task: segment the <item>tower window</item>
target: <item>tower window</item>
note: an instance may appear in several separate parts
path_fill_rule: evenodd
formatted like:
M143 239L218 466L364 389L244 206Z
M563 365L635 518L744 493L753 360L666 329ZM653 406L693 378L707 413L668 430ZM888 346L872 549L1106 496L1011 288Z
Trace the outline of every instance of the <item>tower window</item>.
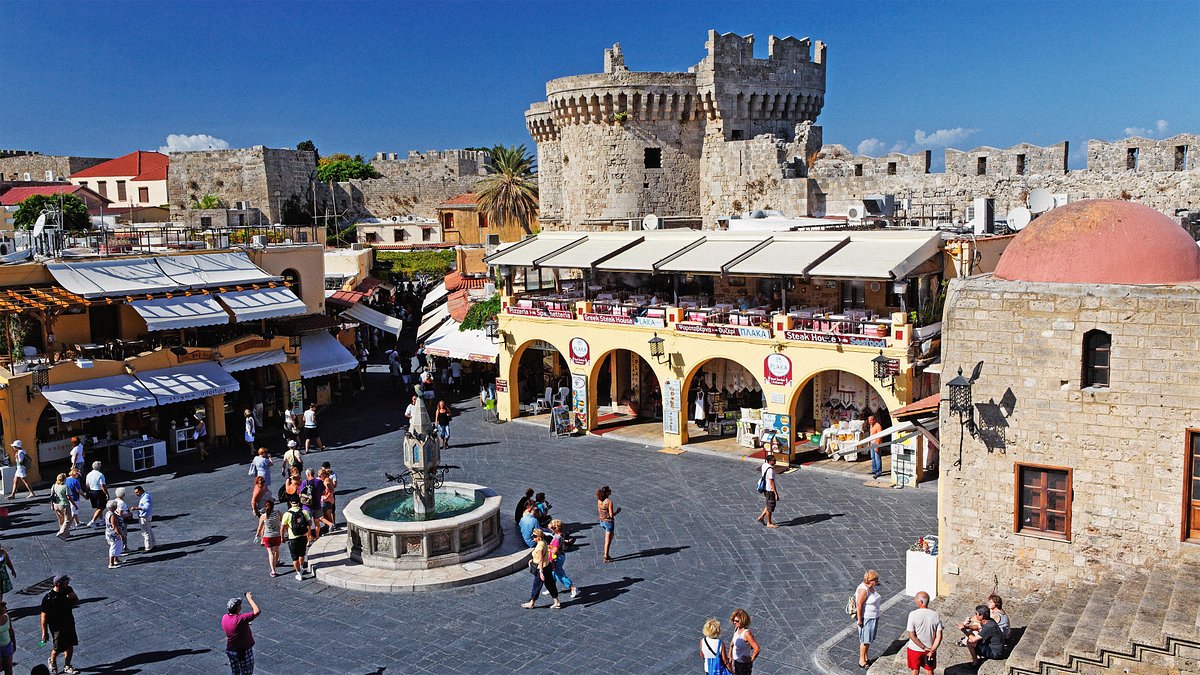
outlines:
M982 156L977 158L977 175L986 175L987 171L987 158Z
M861 177L863 174L863 163L858 163L854 165L854 175L857 177Z
M1108 388L1110 383L1111 336L1106 332L1099 330L1091 330L1084 334L1083 351L1083 369L1081 381L1081 386L1085 388L1089 387Z
M897 175L897 162L888 162L887 167L887 175Z
M661 148L644 148L644 168L649 169L662 169L662 153Z
M1026 175L1027 173L1026 154L1018 154L1016 158L1016 173L1019 175Z
M1127 170L1137 171L1139 162L1139 149L1135 147L1127 149L1127 155L1126 166Z
M1175 147L1174 160L1174 171L1186 171L1188 167L1188 145L1180 145Z

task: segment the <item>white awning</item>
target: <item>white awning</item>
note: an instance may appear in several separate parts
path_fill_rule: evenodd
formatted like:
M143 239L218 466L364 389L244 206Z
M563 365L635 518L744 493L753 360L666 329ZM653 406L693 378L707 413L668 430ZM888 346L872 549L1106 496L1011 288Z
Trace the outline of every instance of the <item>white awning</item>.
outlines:
M157 256L47 263L46 267L56 281L68 290L88 298L111 296L140 295L195 289L213 286L247 285L278 281L279 277L269 274L250 261L245 252L221 252L173 256Z
M667 231L652 237L648 235L639 243L595 265L596 269L603 270L654 273L656 264L704 240L704 235L694 232L688 232L677 234Z
M214 297L207 295L194 295L133 301L130 305L138 314L144 318L150 331L177 329L209 325L228 324L231 316L217 301Z
M280 349L266 351L227 358L219 361L220 366L228 372L236 372L260 367L273 365L285 362L287 358L285 353Z
M444 301L449 293L443 281L434 286L426 295L423 301L422 306L423 312L427 312L432 307Z
M851 235L850 242L808 271L811 277L820 277L891 280L903 278L923 263L939 253L941 233L920 232L910 237L883 237L870 235L891 233L866 233Z
M573 268L584 269L589 268L636 244L641 242L644 238L640 232L633 232L610 235L600 234L589 234L584 242L539 258L535 262L538 267L553 268Z
M530 237L505 248L498 252L483 259L487 264L495 266L503 265L525 267L535 266L535 261L567 248L584 240L586 235L579 233L554 232L540 234L535 237Z
M292 291L285 287L273 287L221 293L216 296L232 311L237 322L308 314L306 306Z
M116 375L44 387L40 391L56 410L63 421L67 422L157 406L157 401L144 384L130 375Z
M377 328L387 333L399 335L404 324L400 319L381 313L361 303L356 303L349 309L342 313L343 317L353 319Z
M158 405L164 405L238 391L239 383L224 369L217 363L211 361L177 366L136 373L136 377L157 400Z
M301 377L305 379L351 370L358 367L358 360L338 340L325 331L303 334L299 358Z
M737 240L722 237L718 239L709 239L666 262L658 266L659 270L667 272L690 272L714 274L720 274L725 265L729 264L756 248L765 245L766 237Z
M195 288L257 284L279 281L280 277L272 275L251 262L246 253L241 251L232 251L187 255L163 256L157 258L159 265L165 273L183 288Z
M498 358L498 344L492 342L483 330L460 331L461 323L451 320L441 326L425 343L425 350L427 355L447 357L453 359L476 361L486 363L496 363Z
M814 239L794 240L784 239L781 235L762 248L740 261L728 267L727 272L734 275L801 276L808 273L809 269L836 250L848 238L832 235L827 239Z
M425 314L419 327L417 333L417 341L424 340L438 328L442 323L448 319L449 315L448 307L443 305L438 307L431 312Z

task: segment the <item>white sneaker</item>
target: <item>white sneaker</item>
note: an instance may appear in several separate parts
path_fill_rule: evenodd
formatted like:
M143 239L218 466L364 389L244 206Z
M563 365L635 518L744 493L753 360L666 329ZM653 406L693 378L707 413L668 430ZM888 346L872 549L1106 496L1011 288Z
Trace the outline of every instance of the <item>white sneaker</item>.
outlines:
M577 588L573 588L570 593L570 597L573 599L577 598L579 595L579 591Z
M542 592L542 595L550 595L550 593L548 589L544 589Z
M303 574L302 572L298 572L294 575L298 581L302 581L303 579Z

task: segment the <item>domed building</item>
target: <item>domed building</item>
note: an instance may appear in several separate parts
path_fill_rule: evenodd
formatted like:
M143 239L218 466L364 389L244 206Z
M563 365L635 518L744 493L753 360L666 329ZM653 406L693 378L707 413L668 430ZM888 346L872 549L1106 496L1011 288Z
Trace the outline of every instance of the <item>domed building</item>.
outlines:
M1142 661L1116 655L1164 650L1154 663L1171 667L1182 645L1200 645L1196 619L1200 592L1191 581L1200 570L1200 273L1200 248L1179 225L1153 209L1124 200L1083 200L1049 211L1014 237L991 274L955 279L949 287L943 324L942 453L940 516L939 594L980 599L995 591L1004 596L1013 627L1026 627L1007 664L1038 673L1045 666L1097 659L1138 672Z

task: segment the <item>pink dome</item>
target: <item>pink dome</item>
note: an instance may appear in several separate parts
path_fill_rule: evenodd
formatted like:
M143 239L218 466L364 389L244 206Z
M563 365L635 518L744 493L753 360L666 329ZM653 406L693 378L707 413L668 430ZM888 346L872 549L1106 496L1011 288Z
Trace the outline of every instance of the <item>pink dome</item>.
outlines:
M1144 205L1122 200L1081 200L1055 209L1036 219L1016 236L1003 253L994 272L995 278L1018 281L1103 284L1176 284L1200 282L1200 249L1183 228L1158 211Z

